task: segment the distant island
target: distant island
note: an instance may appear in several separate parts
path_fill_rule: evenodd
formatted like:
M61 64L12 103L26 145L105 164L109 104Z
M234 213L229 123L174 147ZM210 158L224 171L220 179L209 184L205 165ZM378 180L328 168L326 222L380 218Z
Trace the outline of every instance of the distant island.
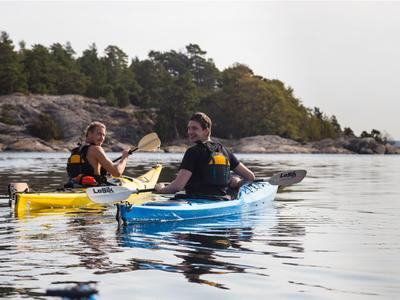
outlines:
M238 152L296 153L399 153L389 136L384 136L379 130L363 131L358 138L350 127L342 128L335 116L328 116L317 107L307 108L295 97L293 89L276 79L268 79L255 74L248 66L237 63L223 70L219 70L212 59L206 57L206 52L195 44L188 44L183 51L170 50L166 52L150 51L147 58L143 60L135 58L128 62L128 55L112 44L106 48L103 56L99 55L95 44L91 45L79 58L70 44L55 43L49 47L37 44L28 49L23 41L19 43L19 51L15 50L14 44L6 32L1 32L0 41L0 151L65 151L72 148L79 140L84 129L89 122L99 120L107 124L109 135L106 146L110 150L121 150L124 146L137 142L140 137L151 131L156 131L164 142L166 151L182 151L188 117L195 111L203 111L213 118L213 134Z
M39 151L50 152L71 150L77 143L83 139L82 134L88 123L93 120L100 120L107 125L107 138L104 146L107 151L119 151L137 143L142 136L155 130L158 113L155 109L143 109L130 105L123 108L107 106L104 100L89 98L77 95L52 96L44 95L26 95L17 93L12 95L0 96L0 151ZM333 153L350 154L354 153L367 154L400 154L400 148L374 137L350 137L342 136L335 139L329 138L306 143L273 135L259 135L235 139L225 139L214 137L237 152L254 153ZM162 150L169 152L183 152L190 145L187 139L180 138L168 141L163 140Z

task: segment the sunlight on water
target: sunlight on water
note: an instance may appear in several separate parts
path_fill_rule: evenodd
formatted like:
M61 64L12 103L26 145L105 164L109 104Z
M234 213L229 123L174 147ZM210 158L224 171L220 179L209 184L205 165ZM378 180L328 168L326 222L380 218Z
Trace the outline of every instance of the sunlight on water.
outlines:
M101 299L121 298L136 299L176 299L177 295L192 299L241 299L245 298L258 299L396 299L400 293L400 236L399 232L400 218L400 159L396 156L313 155L266 155L244 154L238 156L260 177L267 177L281 170L294 169L307 169L308 175L303 182L280 190L270 208L242 215L196 221L139 224L118 228L114 208L100 213L73 212L37 214L17 219L7 205L7 200L3 200L0 209L0 298L27 297L41 299L46 288L68 286L76 282L90 282L96 285ZM25 181L35 190L58 188L65 182L65 153L0 153L0 194L6 194L8 182ZM160 181L171 181L175 176L182 154L141 154L132 155L128 164L127 175L138 176L155 164L162 163L164 167Z

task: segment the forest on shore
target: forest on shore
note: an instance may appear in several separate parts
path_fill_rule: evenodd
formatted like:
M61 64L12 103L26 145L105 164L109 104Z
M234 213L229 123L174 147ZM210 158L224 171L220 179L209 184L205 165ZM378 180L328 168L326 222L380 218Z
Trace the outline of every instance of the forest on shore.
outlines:
M142 60L136 57L130 60L127 54L115 45L107 46L102 56L94 43L85 50L81 56L77 56L70 43L65 44L55 43L48 47L38 44L28 48L23 41L19 43L19 50L15 49L14 43L7 33L3 31L0 38L0 95L9 95L15 93L51 95L79 95L99 99L104 99L109 106L124 108L130 105L157 113L155 128L164 141L169 141L186 136L186 128L187 120L194 111L203 111L213 119L213 136L234 139L259 135L276 135L303 143L321 140L327 138L351 137L355 135L350 127L342 128L336 117L327 115L317 107L307 109L295 95L294 90L278 79L267 79L254 73L249 66L237 63L221 71L217 68L212 58L208 58L205 51L197 44L188 44L183 51L170 50L166 52L150 51L147 58ZM374 129L370 132L363 131L360 137L371 137L382 142L387 142L387 138L383 136L380 131ZM3 117L0 121L6 123L7 119Z

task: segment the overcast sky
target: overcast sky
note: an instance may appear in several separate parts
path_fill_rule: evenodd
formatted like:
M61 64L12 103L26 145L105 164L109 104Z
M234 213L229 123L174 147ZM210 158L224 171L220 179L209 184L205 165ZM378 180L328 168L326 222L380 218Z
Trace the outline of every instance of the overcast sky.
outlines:
M359 135L363 129L369 131L373 128L386 132L396 139L400 139L400 122L398 118L400 106L400 2L304 2L220 1L182 2L154 1L138 2L74 1L30 2L1 1L0 6L0 30L8 33L16 45L23 39L28 47L34 44L50 45L56 42L65 43L69 41L79 56L92 43L96 43L100 53L109 45L116 45L131 57L146 58L149 51L183 50L188 43L196 43L207 52L207 57L213 59L220 71L238 61L246 64L258 75L271 79L278 79L294 89L295 94L307 108L318 107L328 115L335 115L342 126L349 126Z

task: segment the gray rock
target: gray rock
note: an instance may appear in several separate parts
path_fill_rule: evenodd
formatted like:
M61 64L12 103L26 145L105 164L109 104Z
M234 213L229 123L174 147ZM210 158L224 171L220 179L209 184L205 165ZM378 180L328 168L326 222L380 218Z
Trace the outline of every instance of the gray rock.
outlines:
M347 140L344 143L343 147L347 149L356 153L363 154L385 154L386 150L386 149L385 145L379 143L372 138L351 138Z
M40 140L39 139L27 138L29 139L20 140L8 145L3 149L6 151L27 151L28 148L30 150L28 151L39 152L51 152L55 151L53 148L45 144Z
M318 153L330 153L335 154L333 153L344 154L348 154L355 153L350 150L345 148L344 145L345 141L344 138L334 139L327 138L320 141L308 143L310 144L307 145L317 150Z
M274 135L264 135L262 136L256 136L243 138L239 140L235 143L231 142L232 148L235 152L258 153L310 153L314 152L314 149L305 146L293 140L282 138L278 136Z
M119 151L137 143L141 137L153 130L154 126L154 111L145 111L133 106L129 106L124 109L106 106L105 100L94 99L75 95L52 96L46 95L32 95L14 94L0 97L0 138L1 150L24 151L65 151L72 148L83 138L83 134L88 124L93 121L102 121L107 127L107 136L104 148L109 151ZM37 137L32 137L28 128L37 121L42 113L50 115L61 131L61 140L46 142Z
M390 144L387 144L385 145L386 149L385 153L388 154L400 154L400 148Z

